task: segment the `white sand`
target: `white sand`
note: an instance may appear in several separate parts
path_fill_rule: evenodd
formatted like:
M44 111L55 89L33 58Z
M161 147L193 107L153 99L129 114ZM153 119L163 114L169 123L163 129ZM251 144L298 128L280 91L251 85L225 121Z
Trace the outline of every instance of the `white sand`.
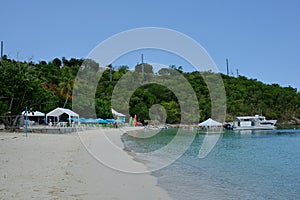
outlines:
M131 200L135 199L152 200L159 199L164 200L170 198L164 190L156 186L157 182L156 178L147 174L134 174L124 173L110 168L102 164L89 153L82 144L77 134L29 134L27 138L22 133L0 133L0 199L64 199L71 199L112 200ZM141 169L146 168L142 164L134 161L126 152L122 150L122 144L119 136L123 133L118 129L102 129L100 130L86 131L85 143L90 144L90 148L94 148L95 141L101 142L98 136L103 135L103 131L110 134L115 134L113 143L121 148L114 148L113 145L104 147L104 155L108 155L114 152L122 156L118 158L122 165L132 167L136 167Z

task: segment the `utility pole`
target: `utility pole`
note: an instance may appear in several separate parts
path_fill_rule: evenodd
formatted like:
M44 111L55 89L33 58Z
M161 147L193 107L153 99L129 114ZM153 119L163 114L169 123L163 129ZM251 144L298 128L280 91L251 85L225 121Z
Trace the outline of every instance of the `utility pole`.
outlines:
M144 63L143 54L141 54L142 66L142 74L144 74Z
M229 76L229 68L228 59L226 59L226 63L227 71L227 76Z
M0 59L2 60L3 56L3 41L1 41L1 55Z
M239 70L237 68L236 72L237 70L237 77L239 77Z
M112 67L114 66L110 65L110 82L112 82Z

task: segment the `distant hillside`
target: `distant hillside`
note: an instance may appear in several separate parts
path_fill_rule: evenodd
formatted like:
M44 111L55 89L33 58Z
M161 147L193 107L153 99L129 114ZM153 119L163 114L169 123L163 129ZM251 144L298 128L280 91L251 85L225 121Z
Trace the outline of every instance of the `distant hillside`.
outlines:
M69 60L56 58L50 62L42 61L38 63L26 62L19 62L11 60L4 56L0 63L0 115L16 115L21 113L27 106L32 109L47 112L57 107L62 107L71 108L72 104L72 95L74 80L80 67L84 60L73 58ZM281 87L276 84L268 85L254 79L249 79L243 76L237 78L221 74L225 86L227 103L227 121L231 121L235 115L252 115L261 113L268 118L278 119L282 123L300 124L300 95L295 88L289 87ZM130 107L130 113L132 116L136 114L141 121L149 119L149 108L155 104L161 104L165 109L167 113L167 123L180 123L180 108L176 96L167 88L158 84L149 84L137 89L132 96L129 103ZM181 68L177 69L174 67L161 69L158 74L154 74L151 65L145 64L145 66L138 65L135 69L138 71L145 71L139 78L144 78L156 76L171 76L174 71L181 74L187 79L195 92L199 102L199 107L200 121L209 118L211 113L210 104L210 95L205 82L202 77L203 73L214 75L210 72L183 72ZM110 65L103 73L96 92L95 101L96 113L98 117L104 118L108 118L112 117L111 110L111 97L114 87L123 75L130 71L127 66L121 66L115 69ZM93 61L88 62L96 69L99 65ZM179 88L181 82L177 82ZM110 67L112 69L110 78Z
M289 87L281 87L277 84L265 84L261 82L254 79L249 79L243 76L237 78L224 75L222 76L226 90L227 98L227 105L228 119L235 115L250 115L263 113L267 118L271 118L278 119L278 123L295 124L299 124L300 112L300 95L295 88Z

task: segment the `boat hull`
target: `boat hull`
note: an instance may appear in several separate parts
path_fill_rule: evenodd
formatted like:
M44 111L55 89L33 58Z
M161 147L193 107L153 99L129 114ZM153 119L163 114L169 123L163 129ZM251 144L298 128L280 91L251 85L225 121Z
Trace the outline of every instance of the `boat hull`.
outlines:
M242 127L233 127L233 130L273 130L277 128L274 126L244 126Z

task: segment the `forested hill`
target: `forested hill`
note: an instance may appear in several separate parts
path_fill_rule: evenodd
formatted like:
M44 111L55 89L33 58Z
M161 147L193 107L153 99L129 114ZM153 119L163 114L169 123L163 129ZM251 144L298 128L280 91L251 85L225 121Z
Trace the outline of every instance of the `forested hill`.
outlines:
M61 107L72 108L72 95L74 80L80 67L84 59L77 59L73 58L69 60L65 58L60 59L56 58L50 62L40 61L39 63L27 62L20 62L11 60L4 56L0 63L0 115L15 115L19 114L24 110L26 106L34 110L39 110L46 113L57 107ZM235 115L246 115L263 114L268 118L277 119L281 122L286 123L300 123L300 95L295 88L289 87L282 87L277 84L268 85L254 79L249 79L243 76L236 77L228 76L221 74L225 86L227 103L227 121L231 121ZM136 90L130 100L130 113L133 117L135 113L141 121L149 119L148 111L152 105L157 104L163 105L168 115L167 123L180 123L180 107L175 95L167 88L158 84L148 84ZM167 77L172 74L172 70L182 74L189 82L195 92L199 102L199 107L200 121L209 118L211 113L210 95L205 82L202 77L203 73L213 76L214 74L210 72L183 72L181 67L174 67L162 69L154 75L152 65L144 64L143 71L147 76L163 76ZM123 75L127 73L132 73L127 66L121 66L113 68L110 64L102 76L96 92L95 101L96 113L99 118L111 118L111 98L114 87ZM141 71L141 65L137 65L134 70L137 72ZM110 81L110 67L112 75Z
M249 79L243 76L239 76L238 78L222 75L223 81L226 89L227 103L227 110L229 117L240 115L249 115L258 114L262 113L264 115L268 118L278 119L279 123L286 123L299 124L300 112L300 94L295 88L289 87L282 87L277 84L265 84L255 79Z

